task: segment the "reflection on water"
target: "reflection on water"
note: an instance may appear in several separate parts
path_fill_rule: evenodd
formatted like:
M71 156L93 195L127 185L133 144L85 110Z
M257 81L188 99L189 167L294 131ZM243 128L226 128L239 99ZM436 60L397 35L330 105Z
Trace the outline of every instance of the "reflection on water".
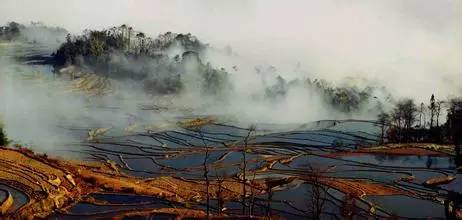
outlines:
M380 129L373 121L343 120L326 120L307 123L285 125L257 124L255 134L247 142L243 141L249 133L248 124L218 117L213 122L195 127L181 126L181 122L199 117L192 115L187 117L169 114L159 121L144 121L145 118L152 118L153 111L137 109L132 112L126 112L122 109L97 106L90 106L88 111L81 115L83 124L59 124L61 130L75 139L77 143L65 143L56 148L39 149L49 154L65 156L74 155L90 160L115 163L114 167L129 175L145 178L168 176L191 179L203 179L204 169L205 147L211 148L205 165L209 168L210 179L225 174L237 181L242 177L243 156L245 155L247 179L285 179L292 178L297 179L285 185L268 189L261 195L257 196L254 209L255 214L264 215L270 212L291 219L304 219L313 214L313 196L317 191L324 201L322 219L339 219L348 215L359 218L389 218L393 216L423 218L445 218L449 207L457 207L461 203L462 177L459 173L455 180L444 185L433 187L424 186L423 182L431 178L454 175L462 163L460 148L456 148L456 157L412 156L398 156L373 154L349 155L337 157L331 155L340 152L354 150L361 146L378 143ZM110 218L125 210L179 207L184 205L156 198L134 195L102 194L88 195L87 201L79 202L69 208L68 213L55 213L50 219L79 219L93 217ZM324 177L351 181L364 180L409 193L409 195L359 195L355 198L337 188L331 187L326 184L314 184L307 179L310 169L322 170ZM14 211L27 203L28 199L20 190L4 185L0 185L0 199L4 199L9 191L14 197ZM240 214L241 205L239 200L226 202L227 214ZM102 135L89 139L89 129L110 128ZM196 208L205 209L203 200L189 204ZM134 129L127 132L127 127L118 127L113 124L123 124ZM42 66L42 71L51 73L50 66ZM100 116L107 120L94 121L90 119ZM172 216L160 214L156 218L171 218ZM217 202L213 200L212 205L216 212ZM143 124L136 128L136 122ZM89 112L98 113L95 117Z

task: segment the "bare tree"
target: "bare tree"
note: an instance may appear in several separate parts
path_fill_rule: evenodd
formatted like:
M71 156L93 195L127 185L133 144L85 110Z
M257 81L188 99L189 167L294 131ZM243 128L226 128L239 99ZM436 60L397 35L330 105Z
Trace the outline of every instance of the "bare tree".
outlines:
M443 101L438 101L436 105L436 126L439 127L439 121L441 110L441 106L442 108Z
M411 99L405 99L398 102L393 110L392 116L391 117L393 121L398 132L398 140L399 142L403 140L403 137L407 142L409 137L409 133L416 120L416 116L417 108L413 100Z
M265 179L265 182L267 194L267 207L266 214L271 220L272 212L272 208L271 206L273 194L273 187L275 187L277 185L276 181L275 181L271 179Z
M342 215L343 219L348 220L354 219L353 218L356 213L355 212L356 207L355 203L355 199L351 194L347 193L344 196L341 208Z
M401 141L402 127L403 116L402 112L399 107L395 107L393 110L391 117L394 125L394 129L396 130L397 134L397 140L395 140L399 142Z
M378 123L380 124L381 128L381 140L380 144L382 144L384 143L385 129L388 123L389 123L390 117L387 113L382 113L378 115Z
M257 189L255 185L256 185L255 181L257 172L257 168L256 167L253 171L253 174L250 186L251 193L250 191L249 211L249 216L252 216L254 212L255 205L255 201L256 191ZM260 163L258 158L256 163L258 164Z
M423 102L420 104L419 119L419 126L420 128L424 128L426 127L425 125L426 121L425 114L425 105Z
M405 99L402 105L403 117L405 128L409 130L412 126L414 124L417 110L416 106L413 100L411 99L407 99L406 101Z
M244 145L242 151L242 155L243 159L241 164L242 164L241 170L242 174L242 188L243 186L242 193L242 214L245 215L246 211L246 198L247 194L246 190L246 186L247 178L246 180L247 162L246 154L247 152L248 142L252 134L255 130L255 125L251 125L248 130L247 136L245 137L244 141Z
M322 176L320 171L310 166L309 165L309 170L310 174L309 181L311 183L312 187L311 192L310 201L308 204L308 213L306 213L312 217L312 219L319 220L321 219L322 214L324 207L326 199L326 190L322 184L321 181Z
M208 176L208 164L209 152L209 148L207 144L203 134L200 128L199 127L198 132L199 134L203 143L204 149L205 154L203 164L204 173L203 175L205 179L206 183L206 210L207 216L206 214L206 219L209 219L210 217L210 192L209 194L210 182Z
M132 27L128 27L128 31L127 29L128 34L127 43L128 51L130 51L131 41L131 37L133 33L133 29Z
M216 173L216 180L218 187L216 193L217 204L218 212L219 216L220 214L221 216L224 209L224 202L225 204L223 193L224 192L223 183L227 176L227 174L221 175L221 177L219 176L217 170Z
M433 93L430 99L430 105L428 107L430 111L430 129L434 128L433 127L434 118L436 113L436 107L434 94Z
M462 130L462 123L460 119L462 114L462 98L455 98L450 100L449 100L448 104L447 123L449 128L449 132L448 139L452 140L455 143L455 147L456 155L460 155L460 146L462 142L462 135L461 137L460 133Z

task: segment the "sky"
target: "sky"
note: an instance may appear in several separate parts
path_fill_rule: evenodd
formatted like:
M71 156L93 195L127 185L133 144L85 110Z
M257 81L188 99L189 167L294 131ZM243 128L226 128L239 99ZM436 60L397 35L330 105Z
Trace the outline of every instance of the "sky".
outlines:
M309 77L321 78L338 83L366 80L382 84L400 96L426 100L434 92L438 98L461 94L462 83L462 0L351 0L347 1L335 0L293 0L289 1L275 0L196 0L97 0L0 0L0 24L12 20L24 23L32 21L41 21L50 25L61 26L76 34L87 28L103 28L126 23L152 36L168 31L190 33L217 47L231 46L237 53L256 62L266 62L283 69L289 69L299 64L309 73Z

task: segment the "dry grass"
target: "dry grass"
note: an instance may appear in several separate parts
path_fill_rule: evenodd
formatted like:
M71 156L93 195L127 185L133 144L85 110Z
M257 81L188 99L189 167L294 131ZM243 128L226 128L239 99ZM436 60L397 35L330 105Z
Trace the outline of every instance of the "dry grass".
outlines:
M13 214L8 208L5 212L15 218L37 217L44 218L56 210L66 212L67 208L79 201L86 195L96 192L105 192L153 196L175 202L203 201L206 197L206 190L204 181L194 181L171 177L162 177L150 179L143 179L124 175L112 169L107 163L70 161L55 159L42 155L36 155L28 149L20 149L16 150L4 148L0 148L0 182L19 189L29 197L29 202ZM224 191L222 196L226 200L239 199L242 189L241 183L232 179L225 179L222 184ZM170 214L191 217L203 217L202 212L193 210L166 210L156 210L162 213L168 212ZM219 187L217 181L210 180L210 197L215 198ZM257 181L252 183L255 188L264 189L263 184ZM263 190L257 191L263 194ZM155 210L148 210L155 213Z
M408 144L389 144L381 146L364 148L356 150L343 152L338 152L329 154L326 156L332 157L351 156L369 154L396 155L394 156L434 156L443 157L452 156L455 147L448 145L428 144L410 143Z

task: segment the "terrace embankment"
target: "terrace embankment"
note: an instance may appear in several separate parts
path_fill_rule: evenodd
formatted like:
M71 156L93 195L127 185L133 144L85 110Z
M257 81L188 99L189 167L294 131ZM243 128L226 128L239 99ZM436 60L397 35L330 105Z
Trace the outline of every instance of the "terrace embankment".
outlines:
M18 198L8 198L4 199L0 208L3 212L3 218L19 219L36 217L45 218L55 211L66 213L68 208L80 201L84 200L84 197L92 193L103 192L144 195L157 197L176 203L185 204L189 201L204 201L206 197L206 185L204 181L194 181L171 177L163 177L148 179L143 179L124 175L108 163L69 161L49 158L45 155L38 155L29 150L23 148L17 149L1 148L0 150L0 183L17 189L28 198L27 202L17 210L13 210L12 203L17 203ZM216 193L220 188L222 192L221 196L226 200L239 198L242 188L241 182L222 180L219 185L216 181L210 181L209 191L212 198L216 198ZM206 212L186 208L158 210L154 209L145 211L142 213L161 213L184 217L204 217Z
M416 143L408 143L404 144L388 144L380 146L371 147L367 147L359 149L348 151L337 152L327 155L333 157L349 156L367 154L380 154L384 155L405 156L413 156L411 155L420 156L430 156L443 157L450 156L454 155L454 147L449 145L432 144Z

